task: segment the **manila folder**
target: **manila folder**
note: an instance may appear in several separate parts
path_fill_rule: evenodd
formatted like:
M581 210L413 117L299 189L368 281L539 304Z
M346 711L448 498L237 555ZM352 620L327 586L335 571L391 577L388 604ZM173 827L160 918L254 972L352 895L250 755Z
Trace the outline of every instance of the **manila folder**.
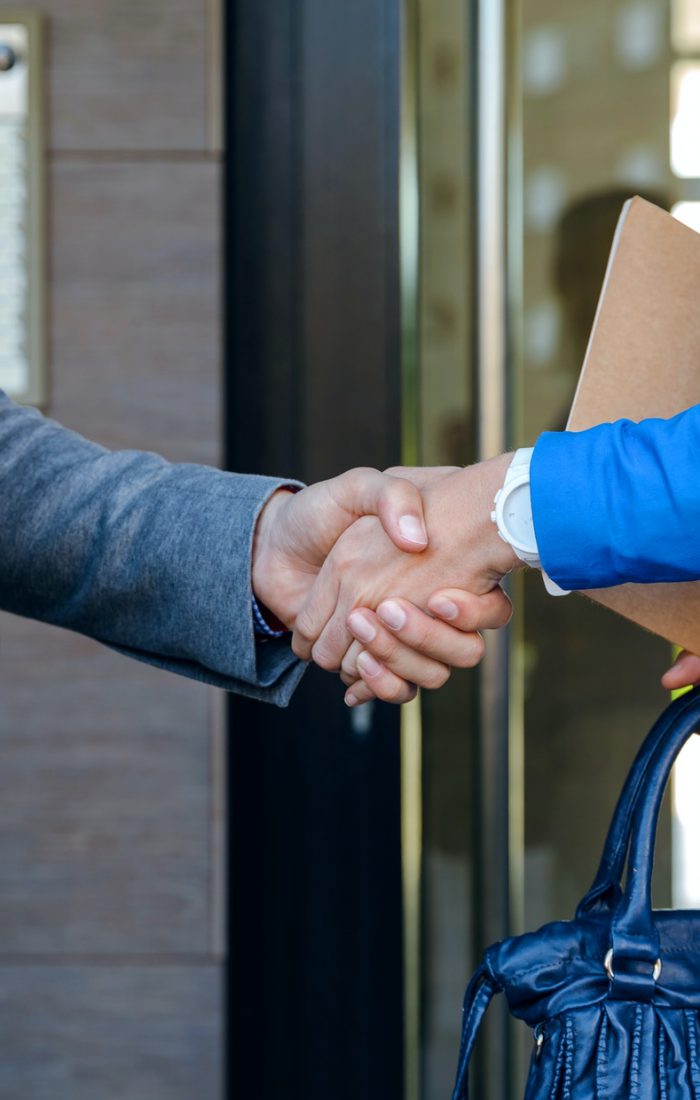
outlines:
M654 205L636 196L625 204L619 220L585 358L567 427L576 431L624 417L636 421L650 417L669 418L700 401L700 235ZM586 591L586 595L665 638L700 655L700 581L676 583L628 584L612 588ZM689 529L687 538L698 539L700 533Z

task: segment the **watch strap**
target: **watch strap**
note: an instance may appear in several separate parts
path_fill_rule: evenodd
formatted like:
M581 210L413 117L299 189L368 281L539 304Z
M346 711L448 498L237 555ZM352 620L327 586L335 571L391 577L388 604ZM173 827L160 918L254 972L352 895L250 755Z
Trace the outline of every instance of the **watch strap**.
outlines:
M545 588L550 595L561 596L568 595L569 591L562 588L543 570L538 551L531 553L522 550L509 539L506 532L499 527L499 535L511 545L517 556L526 564L541 571ZM523 475L527 474L529 479L529 471L533 454L534 447L516 449L507 471L501 493L506 492L515 481L522 481ZM492 519L496 519L495 513L492 513Z

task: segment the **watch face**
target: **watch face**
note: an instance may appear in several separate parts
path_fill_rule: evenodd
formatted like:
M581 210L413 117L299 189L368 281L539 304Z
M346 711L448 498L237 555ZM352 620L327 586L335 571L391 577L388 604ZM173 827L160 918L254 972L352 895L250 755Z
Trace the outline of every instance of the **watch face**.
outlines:
M537 550L532 513L529 483L516 486L508 494L503 507L503 523L513 542L520 550L529 553L536 554Z

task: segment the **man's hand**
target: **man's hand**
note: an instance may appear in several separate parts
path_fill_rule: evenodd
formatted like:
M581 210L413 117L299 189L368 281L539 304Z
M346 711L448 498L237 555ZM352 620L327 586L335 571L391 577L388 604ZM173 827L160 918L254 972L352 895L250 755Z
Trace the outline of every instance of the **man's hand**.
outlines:
M689 686L700 684L700 658L684 650L677 657L673 665L663 676L661 682L663 687L670 691Z
M417 687L436 689L444 684L454 668L470 668L479 663L485 649L479 630L504 628L511 618L512 606L507 594L498 585L484 596L477 596L466 591L447 589L434 593L428 600L428 614L405 599L393 598L382 602L375 613L367 608L356 609L348 616L348 626L356 639L342 660L341 678L348 687L344 701L350 708L376 698L395 703L406 703L415 696Z
M256 597L284 626L293 627L299 610L307 597L325 559L340 536L361 516L376 516L379 520L374 520L397 555L421 553L428 544L420 490L407 480L371 469L359 468L296 492L281 488L268 500L259 517L255 532L252 559L252 586Z
M408 557L396 551L375 519L367 517L357 521L339 540L329 555L307 600L296 617L293 641L294 651L305 660L310 658L326 669L338 669L353 639L347 624L350 612L357 607L376 608L387 596L399 597L423 608L438 587L447 585L482 596L496 588L504 574L521 564L512 550L499 537L490 517L495 491L502 485L511 456L504 455L484 463L448 474L427 485L423 493L426 519L430 533L430 547L419 556Z

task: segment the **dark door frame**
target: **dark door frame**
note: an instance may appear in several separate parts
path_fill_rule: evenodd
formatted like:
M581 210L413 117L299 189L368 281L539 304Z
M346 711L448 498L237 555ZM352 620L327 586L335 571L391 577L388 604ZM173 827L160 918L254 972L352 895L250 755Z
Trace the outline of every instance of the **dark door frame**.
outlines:
M229 468L316 480L357 464L383 467L400 460L401 329L398 242L399 68L399 0L228 0L226 25L225 312L227 319L225 366L226 461ZM286 712L237 697L229 702L229 935L226 1038L229 1096L310 1100L400 1100L403 1095L403 1011L399 711L376 705L367 731L353 724L337 680L311 669Z

